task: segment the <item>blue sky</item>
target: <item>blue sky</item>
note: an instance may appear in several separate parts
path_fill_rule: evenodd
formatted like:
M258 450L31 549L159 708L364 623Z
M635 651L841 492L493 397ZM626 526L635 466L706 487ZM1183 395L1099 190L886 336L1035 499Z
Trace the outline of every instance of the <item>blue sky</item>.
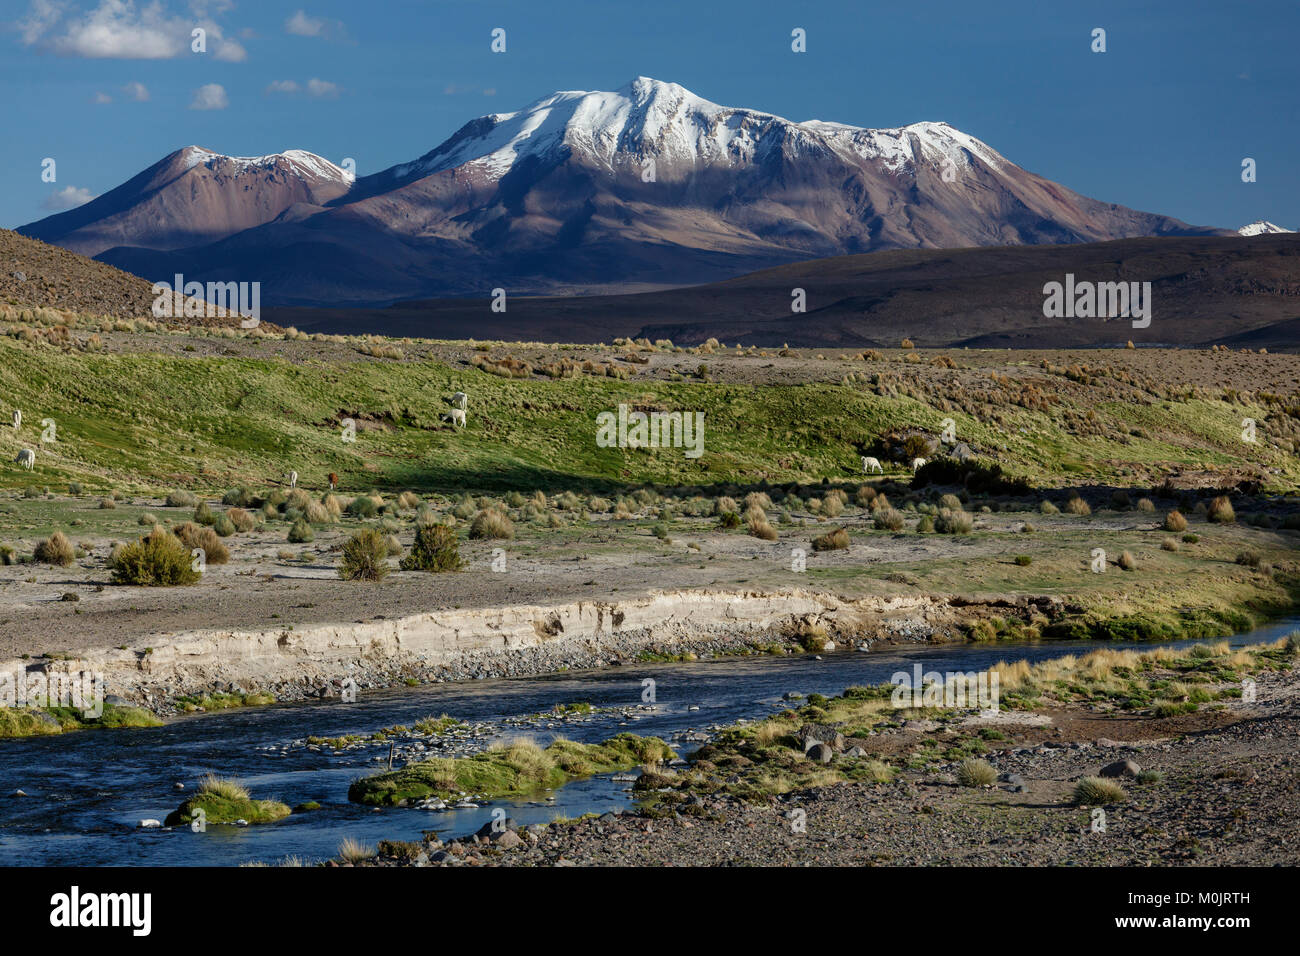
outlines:
M1268 0L1085 3L1061 0L991 3L766 2L759 0L692 2L373 0L366 2L246 0L0 0L0 224L13 227L114 187L176 148L194 143L231 155L258 155L301 147L337 162L351 156L363 176L430 150L473 116L514 110L556 89L614 89L640 74L676 82L718 103L765 110L796 120L823 119L879 128L940 119L980 138L1018 164L1086 195L1203 224L1234 227L1259 218L1300 228L1300 3ZM190 52L190 30L197 23L207 28L207 53ZM791 53L790 33L797 26L807 31L807 53ZM1242 158L1257 160L1257 183L1241 182ZM491 52L491 30L506 29L506 53ZM57 182L41 181L43 158L57 160ZM1106 29L1106 53L1091 52L1091 32Z

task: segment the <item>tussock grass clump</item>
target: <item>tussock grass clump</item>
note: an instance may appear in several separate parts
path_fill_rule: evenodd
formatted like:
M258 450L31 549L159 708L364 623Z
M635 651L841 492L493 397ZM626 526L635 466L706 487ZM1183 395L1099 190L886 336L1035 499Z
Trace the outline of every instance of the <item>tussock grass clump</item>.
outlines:
M1060 513L1060 509L1055 504L1049 500L1044 499L1040 504L1039 509L1040 513L1046 515L1055 515Z
M193 507L197 505L198 499L193 493L186 490L176 490L168 494L165 500L166 507Z
M951 510L946 508L941 510L934 523L936 531L947 534L969 534L973 529L973 517L963 510Z
M1137 506L1138 510L1145 513L1154 513L1155 509L1154 503L1150 498L1145 497L1138 499Z
M226 516L231 522L237 532L247 532L253 530L256 522L252 515L242 507L232 507L227 511Z
M222 537L229 537L237 531L234 523L231 519L228 514L222 514L217 519L212 526L215 533Z
M247 789L231 780L208 774L200 783L194 795L185 800L177 810L168 815L164 824L171 826L188 824L194 819L196 810L201 810L207 824L232 824L239 820L244 820L251 824L273 822L290 815L290 808L280 801L251 799Z
M1091 509L1085 500L1076 494L1071 496L1066 503L1063 510L1069 514L1079 516L1086 516L1091 514Z
M728 513L739 513L739 507L734 499L728 496L720 496L715 500L713 513L718 516Z
M775 528L769 523L765 514L760 509L754 509L748 520L748 534L766 541L775 541L779 539L779 535Z
M98 506L99 510L111 510L116 509L117 505L114 499L110 497L105 497L100 499Z
M1185 531L1187 527L1187 520L1179 510L1172 510L1166 516L1163 523L1163 530L1170 532L1180 533Z
M192 567L192 558L189 550L177 537L156 526L150 533L139 539L115 549L112 559L112 580L117 584L147 586L173 586L194 584L201 578L200 573Z
M192 520L196 523L208 526L215 524L216 520L216 515L206 501L201 501L196 506L193 513Z
M741 517L735 511L724 511L719 516L719 527L725 530L735 529L741 526Z
M355 533L343 546L339 575L346 580L357 580L380 581L388 572L386 561L388 554L388 544L384 535L374 529L364 528Z
M1128 797L1127 793L1119 783L1105 778L1088 776L1079 780L1073 792L1073 799L1076 804L1083 805L1107 805L1124 802Z
M472 523L469 532L469 537L473 539L512 539L514 535L514 524L506 514L494 508L481 510Z
M306 543L311 542L314 538L314 532L310 522L304 517L299 517L290 527L287 537L288 543Z
M56 531L47 539L37 544L34 553L35 561L42 563L62 567L70 566L75 560L75 551L70 541L62 531Z
M850 542L847 530L841 526L813 539L811 544L814 551L824 551L848 549Z
M413 511L418 509L421 503L419 496L410 491L403 491L397 498L397 506L399 510L408 511Z
M234 507L247 508L253 506L256 502L256 498L248 488L242 486L237 488L231 489L225 492L222 498L222 504L228 507Z
M905 526L905 518L901 512L891 507L886 506L876 510L873 520L873 527L877 530L886 530L894 532L902 531ZM885 496L880 496L877 501Z
M956 779L960 786L975 788L993 785L997 779L997 772L993 766L983 759L971 758L962 761L956 770Z
M187 549L203 549L205 562L210 565L218 565L227 563L230 556L229 550L214 529L198 525L188 521L175 529L175 535Z
M418 526L415 533L415 539L411 550L400 563L401 570L413 570L433 572L457 571L464 566L459 550L458 540L454 529L445 524L429 524Z
M1135 557L1128 550L1124 550L1118 558L1117 563L1120 568L1127 571L1131 571L1137 569L1137 563Z
M1227 524L1235 521L1235 513L1228 496L1216 496L1210 503L1206 515L1207 521L1214 523Z
M341 841L338 848L338 857L343 861L354 865L374 858L377 854L375 847L349 837Z
M309 502L302 516L309 524L318 525L328 524L332 522L333 518L328 508L320 502L313 501Z
M378 513L378 504L372 496L361 495L354 498L347 504L346 511L349 516L360 518L374 518Z
M385 806L427 797L449 797L460 792L476 793L490 798L523 794L561 785L572 778L648 765L653 767L673 758L673 750L659 738L645 738L625 733L599 744L584 744L558 738L544 748L529 740L516 740L498 744L485 752L466 758L435 758L414 763L400 769L356 780L349 789L349 799L363 804Z

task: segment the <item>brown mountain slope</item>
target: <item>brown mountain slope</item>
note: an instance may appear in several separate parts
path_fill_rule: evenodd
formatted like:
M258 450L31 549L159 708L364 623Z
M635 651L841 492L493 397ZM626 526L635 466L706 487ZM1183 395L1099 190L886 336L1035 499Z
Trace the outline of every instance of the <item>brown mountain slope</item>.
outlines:
M155 296L150 282L106 264L6 229L0 229L0 307L11 306L20 309L51 308L75 312L83 315L151 320ZM169 325L225 326L237 324L237 318L211 317L192 317L181 320L167 319ZM268 332L276 327L267 325Z
M492 312L486 299L441 299L370 310L273 309L265 312L272 321L314 331L359 331L427 337L557 341L608 341L619 335L670 338L678 344L697 344L713 336L726 343L833 347L896 346L906 336L920 346L1023 347L1091 347L1125 343L1201 346L1217 343L1294 350L1300 343L1300 235L1276 235L1251 238L1146 238L1074 245L895 251L821 259L775 267L719 283L658 292L616 296L509 298L506 313ZM1068 272L1079 280L1152 282L1153 313L1150 327L1136 330L1127 319L1048 319L1043 316L1044 283L1063 280ZM807 313L791 313L792 289L805 290Z

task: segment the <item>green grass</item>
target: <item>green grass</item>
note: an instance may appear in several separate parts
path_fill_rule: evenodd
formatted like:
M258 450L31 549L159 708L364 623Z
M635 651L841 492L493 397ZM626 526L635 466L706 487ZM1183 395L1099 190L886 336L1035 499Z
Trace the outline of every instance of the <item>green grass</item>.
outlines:
M597 492L629 483L704 484L747 481L760 472L777 482L859 474L857 448L892 428L920 426L938 431L943 417L954 417L963 439L992 450L1032 481L1082 472L1103 479L1123 463L1178 462L1254 466L1261 451L1234 440L1242 409L1220 402L1078 403L1077 411L1095 410L1115 436L1127 436L1130 423L1141 421L1158 439L1079 438L1063 430L1059 414L1011 408L1000 426L903 396L886 398L866 389L828 383L760 386L614 379L510 380L430 361L323 360L294 363L278 358L68 352L0 337L0 393L34 414L58 414L60 442L38 457L36 476L6 468L2 481L12 488L32 484L63 488L74 479L91 491L119 487L166 492L183 485L211 493L242 485L261 487L294 467L307 487L323 488L328 472L338 472L344 487L531 489L581 486ZM595 417L620 403L648 400L662 406L705 413L705 453L693 460L674 450L638 451L595 446ZM438 421L446 406L440 398L462 389L474 396L469 428L453 431ZM363 432L354 444L339 441L338 419L364 416L385 426ZM1293 459L1282 457L1277 482L1294 484L1300 472ZM16 455L17 437L4 435L0 452Z
M467 758L434 758L354 781L349 790L349 800L371 805L395 805L427 797L449 798L461 792L492 798L520 795L559 786L575 778L628 769L643 764L655 764L673 758L673 751L661 740L624 733L599 744L582 744L559 738L543 749L531 741L516 741Z
M137 728L162 726L163 721L144 708L104 704L102 716L96 718L84 716L81 710L67 707L52 707L40 709L46 718L53 718L55 723L43 718L34 710L0 707L0 738L22 737L55 734L71 730Z
M187 825L194 819L195 811L201 808L208 824L232 824L239 820L246 820L249 824L273 822L289 815L291 811L287 805L278 801L253 799L245 788L226 779L213 776L209 776L202 781L194 795L184 801L178 809L169 814L164 822L168 826Z

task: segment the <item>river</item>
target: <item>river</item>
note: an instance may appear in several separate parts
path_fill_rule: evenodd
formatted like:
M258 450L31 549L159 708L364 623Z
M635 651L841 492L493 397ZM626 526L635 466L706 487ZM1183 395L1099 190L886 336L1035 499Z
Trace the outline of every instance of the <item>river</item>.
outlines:
M669 738L673 733L764 717L784 707L785 692L839 694L848 686L882 683L919 662L926 671L979 671L1000 660L1041 660L1103 646L1149 648L1151 644L1037 642L889 647L869 652L846 651L814 656L730 658L696 663L646 663L541 677L462 682L362 693L355 702L319 701L184 717L160 728L95 731L0 741L0 865L230 865L295 856L307 862L332 857L344 836L373 844L381 839L419 840L424 830L437 830L444 839L475 831L500 807L522 824L627 807L632 800L628 785L603 776L572 782L551 794L438 813L406 808L368 809L347 801L347 788L355 777L375 771L375 749L342 754L298 748L282 752L289 742L311 735L326 737L361 734L443 713L468 721L494 721L546 711L563 702L586 701L598 707L640 706L645 678L655 681L655 710L629 722L615 713L561 729L564 736L583 741L601 740L624 730ZM292 806L316 800L323 808L272 824L248 827L210 826L206 832L138 828L141 819L164 819L187 795L173 790L179 780L190 790L208 772L236 778L258 798L276 798ZM1300 621L1287 621L1229 639L1233 646L1271 640L1298 628ZM543 745L548 733L532 734Z

